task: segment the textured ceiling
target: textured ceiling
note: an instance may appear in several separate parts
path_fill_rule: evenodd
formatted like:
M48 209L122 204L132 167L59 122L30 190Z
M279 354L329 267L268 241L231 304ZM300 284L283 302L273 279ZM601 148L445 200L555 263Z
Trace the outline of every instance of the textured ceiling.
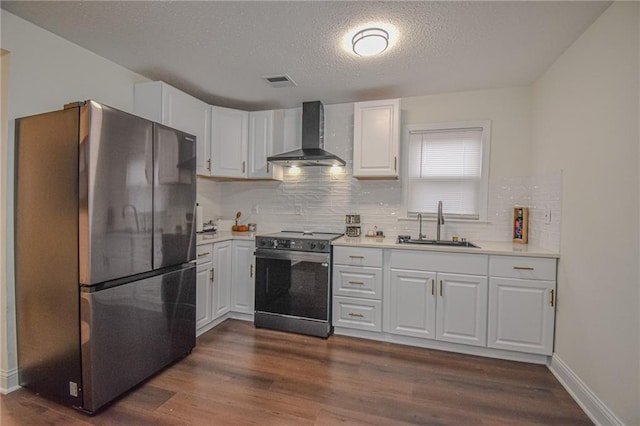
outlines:
M326 104L467 90L520 86L533 83L612 2L591 1L440 2L296 1L291 2L261 1L218 2L164 1L147 2L135 1L1 1L2 8L152 80L163 80L209 103L250 110L297 107L304 101L319 100ZM342 41L347 31L367 22L385 22L393 24L399 30L395 46L378 57L361 58L342 50ZM261 77L288 74L297 83L297 87L271 88Z

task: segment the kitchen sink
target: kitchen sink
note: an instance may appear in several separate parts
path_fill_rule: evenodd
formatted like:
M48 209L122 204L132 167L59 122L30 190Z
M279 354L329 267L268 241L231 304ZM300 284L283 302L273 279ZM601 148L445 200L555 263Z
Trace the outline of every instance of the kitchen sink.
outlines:
M397 243L400 244L428 245L433 246L463 247L470 248L481 248L478 246L470 242L466 241L436 240L418 239L414 239L403 237L398 237Z

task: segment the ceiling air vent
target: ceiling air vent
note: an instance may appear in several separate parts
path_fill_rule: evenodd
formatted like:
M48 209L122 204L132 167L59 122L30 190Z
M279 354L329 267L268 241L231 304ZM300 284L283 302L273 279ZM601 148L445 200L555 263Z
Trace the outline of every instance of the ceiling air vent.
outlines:
M286 87L295 87L296 83L287 75L282 75L280 76L273 76L263 77L271 87L277 88Z

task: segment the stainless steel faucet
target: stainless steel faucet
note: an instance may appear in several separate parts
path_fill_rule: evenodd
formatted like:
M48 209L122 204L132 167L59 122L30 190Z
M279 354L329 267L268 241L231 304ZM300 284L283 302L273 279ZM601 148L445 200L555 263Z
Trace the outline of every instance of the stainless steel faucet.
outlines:
M438 203L437 220L437 236L435 240L440 241L441 230L441 226L445 223L443 215L443 205L441 199Z
M422 240L427 236L422 233L422 214L418 212L417 217L419 221L419 232L418 239L421 240Z

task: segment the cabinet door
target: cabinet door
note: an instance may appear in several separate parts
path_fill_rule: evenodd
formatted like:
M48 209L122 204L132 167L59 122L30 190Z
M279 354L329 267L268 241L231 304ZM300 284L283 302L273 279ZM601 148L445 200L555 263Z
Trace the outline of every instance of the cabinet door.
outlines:
M438 293L437 310L437 340L480 346L486 346L487 326L487 302L488 285L487 278L479 276L439 273L437 277Z
M436 274L429 272L392 269L389 287L390 291L384 296L388 298L388 307L384 310L386 318L385 323L385 331L390 333L416 337L435 338L436 322L436 297L435 292Z
M357 178L398 178L399 147L400 141L400 99L354 103L354 157L353 176Z
M209 106L204 102L160 81L135 84L134 92L134 112L146 118L196 136L197 149L196 154L197 174L209 176L211 167L210 160L210 121L211 115Z
M212 274L211 263L206 263L208 264L198 266L196 276L196 330L197 330L207 325L212 319Z
M233 268L232 303L232 311L249 314L254 314L254 279L255 265L253 251L254 253L254 243L251 241L234 241Z
M248 127L248 112L215 106L211 106L211 145L212 167L211 175L216 177L247 178L247 161Z
M530 280L503 278L491 278L489 292L489 304L488 347L548 355L552 355L555 312L555 281Z
M284 152L284 114L282 110L274 111L274 110L269 111L249 112L249 139L248 146L249 150L248 163L248 177L254 179L266 179L283 180L283 170L281 166L271 164L265 159L270 155L276 154Z
M232 241L227 241L214 244L213 253L214 272L213 293L213 319L218 318L230 311L231 295L232 254Z
M196 155L197 174L203 174L208 176L210 171L210 118L209 105L178 90L170 86L165 85L165 89L163 93L163 123L169 126L196 136L196 144L197 148Z

